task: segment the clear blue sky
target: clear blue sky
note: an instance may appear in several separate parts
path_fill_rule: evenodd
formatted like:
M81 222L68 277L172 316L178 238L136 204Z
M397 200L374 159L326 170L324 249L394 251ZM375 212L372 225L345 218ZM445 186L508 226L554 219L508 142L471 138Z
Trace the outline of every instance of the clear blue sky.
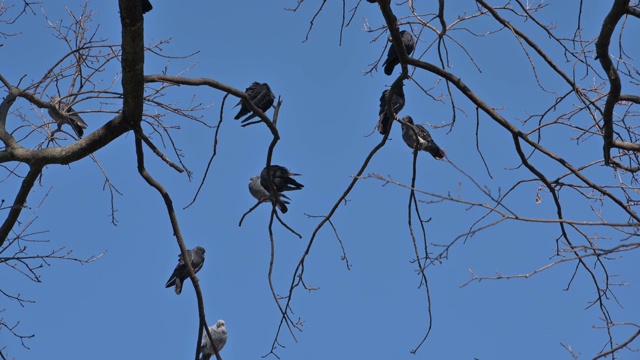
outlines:
M353 268L347 271L338 242L329 226L320 231L306 264L305 281L320 290L309 293L299 288L293 299L294 318L305 321L297 342L284 330L277 353L283 359L570 359L561 342L590 359L607 342L597 306L585 310L596 291L584 271L580 269L569 291L563 291L571 278L574 263L557 266L529 279L474 283L462 289L471 269L478 275L526 273L550 263L559 227L505 222L455 244L446 262L428 269L434 329L416 356L410 354L426 333L427 303L413 260L414 254L407 224L408 190L373 179L360 181L333 219ZM162 46L165 55L178 56L199 52L189 59L166 59L147 53L145 74L177 74L197 62L184 76L208 77L243 90L253 81L267 82L283 102L278 123L281 137L272 161L300 173L305 189L294 193L285 221L303 236L302 240L274 224L276 252L274 278L277 293L286 294L294 268L319 220L305 215L325 215L381 137L375 130L380 92L394 80L380 72L363 75L383 51L385 36L372 44L373 35L363 31L365 20L374 28L384 24L377 5L363 2L339 45L341 2L327 2L307 42L302 43L318 3L306 1L297 14L283 10L296 2L153 1L154 9L145 16L145 41L149 44L171 37L171 42ZM115 196L118 226L110 224L110 199L101 170L89 157L68 166L50 166L28 200L32 210L49 194L37 212L23 211L21 222L36 215L31 231L48 231L31 237L49 242L28 245L34 253L65 246L80 258L107 252L89 265L55 261L39 271L43 283L35 284L7 268L1 269L2 289L37 301L24 307L0 297L0 316L9 324L21 321L16 331L36 334L25 349L6 331L0 331L0 346L11 359L192 359L198 323L195 295L189 283L179 297L163 286L176 263L179 251L161 198L136 172L133 137L129 133L95 154L122 196ZM258 359L270 350L280 316L267 282L270 246L268 228L270 205L262 205L238 227L239 217L255 203L247 189L249 178L263 169L271 136L263 124L242 128L232 119L236 100L229 97L220 134L218 154L196 204L182 211L195 194L212 150L214 130L172 114L163 120L182 129L172 133L195 180L176 173L147 151L148 169L172 195L188 249L200 245L208 250L200 278L209 324L224 318L230 335L223 359ZM506 31L488 39L457 33L482 70L480 74L459 48L450 43L451 70L512 123L542 110L552 94L541 94L520 47ZM482 115L481 144L494 179L489 178L474 147L475 109L456 92L456 104L462 109L452 130L428 128L455 164L496 193L504 191L518 179L532 177L519 163L509 135ZM24 74L23 84L39 79L66 50L52 38L41 13L24 17L10 30L24 34L1 41L0 72L15 85ZM482 202L488 201L473 184L450 164L419 154L417 189ZM481 210L447 202L421 205L429 243L448 244L485 213ZM607 265L629 286L615 289L620 305L608 302L614 320L640 323L639 255L631 253ZM365 173L378 173L405 184L411 181L412 156L396 124L385 147L375 156ZM450 106L425 95L413 82L405 83L407 103L401 115L412 115L416 122L440 126L452 120ZM544 139L543 144L581 165L602 158L600 138L576 146L569 129ZM223 94L210 88L171 88L164 101L186 105L192 96L211 107L201 114L208 125L217 124ZM538 182L520 188L508 201L525 216L555 217L551 196L543 191L541 204L534 203ZM120 43L120 24L116 1L92 1L89 6L97 11L92 24L109 43ZM543 13L567 37L575 30L577 2L552 2ZM583 37L595 37L609 4L585 4L583 24L593 24ZM47 1L42 6L49 19L69 21L63 3L76 12L82 1ZM567 218L595 220L587 203L566 204ZM557 92L565 89L534 55L544 85ZM90 133L101 126L109 115L84 115ZM0 186L0 198L13 201L16 182L8 181ZM428 89L438 80L432 74L418 73L415 79ZM609 221L626 221L617 210L604 209ZM497 28L484 20L476 21L478 33ZM615 181L609 169L592 175L603 181ZM588 229L617 241L620 235L601 229ZM547 161L539 161L554 177L562 173ZM37 119L36 113L22 100L22 110ZM627 328L615 333L624 341L632 330ZM424 52L430 42L420 42L415 54ZM448 96L442 84L432 94ZM436 62L434 48L423 59ZM434 3L418 5L433 13ZM451 8L450 22L461 11ZM162 143L158 135L151 138L159 147ZM163 112L147 106L146 113ZM540 42L547 36L534 31Z

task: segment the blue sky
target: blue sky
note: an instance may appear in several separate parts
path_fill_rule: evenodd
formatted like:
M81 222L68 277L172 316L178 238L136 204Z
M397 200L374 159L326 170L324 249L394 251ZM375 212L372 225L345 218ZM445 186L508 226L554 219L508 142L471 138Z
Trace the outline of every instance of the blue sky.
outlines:
M344 244L352 269L347 271L338 240L327 225L319 233L305 266L305 282L320 289L311 293L298 288L293 299L294 318L304 321L303 332L296 332L297 343L285 330L276 353L283 359L516 359L571 358L561 342L589 359L604 347L606 340L597 306L586 309L596 292L585 271L580 271L566 292L575 264L565 263L528 279L477 282L461 288L469 278L469 268L479 275L528 273L553 261L558 225L505 222L456 243L443 263L428 269L433 330L416 356L410 354L427 331L427 302L412 260L415 256L407 224L409 190L374 179L360 180L332 220ZM381 136L375 130L380 92L394 80L381 72L363 75L383 51L385 35L378 41L363 29L365 20L374 28L384 24L377 5L362 2L339 47L341 2L328 2L316 20L308 42L303 41L318 4L306 1L296 14L283 9L296 3L186 1L182 7L155 0L153 10L145 16L145 41L149 44L171 37L170 43L162 46L165 55L178 56L198 52L188 59L168 59L147 53L145 74L176 74L196 63L184 76L208 77L243 90L253 81L267 82L283 102L278 123L281 136L272 161L299 173L305 189L291 194L292 202L283 219L304 237L299 239L276 223L274 281L278 294L286 294L295 266L319 220L305 215L326 215ZM101 170L89 157L68 166L50 166L31 195L21 222L34 215L32 239L49 241L28 246L34 253L64 247L83 259L106 251L103 257L88 265L54 260L40 272L42 283L33 283L7 268L2 268L2 289L37 301L24 307L2 297L0 315L9 323L20 322L17 332L36 335L24 349L7 331L0 331L0 342L9 358L34 359L192 358L197 331L197 307L192 285L186 284L180 297L164 287L179 253L161 197L137 175L132 134L126 134L95 155L122 196L115 196L117 227L110 224L110 199ZM163 121L181 128L172 133L195 179L173 171L147 151L147 167L172 195L187 247L203 246L207 249L205 265L199 274L209 324L224 318L230 335L222 354L223 359L256 359L270 351L280 316L267 281L270 248L268 228L270 205L262 205L238 226L241 215L256 203L247 190L249 178L263 169L271 136L264 125L242 128L233 120L235 99L227 99L217 155L196 204L183 211L194 196L212 150L214 129L170 114ZM463 32L457 35L483 71L479 73L460 48L449 43L451 62L449 69L509 120L526 128L519 120L542 110L554 95L540 92L521 48L506 31L489 38L477 38ZM475 147L475 108L458 93L453 93L460 110L454 128L428 129L453 163L495 193L531 176L520 164L509 136L486 116L481 116L481 147L494 179L489 178ZM41 13L25 16L11 30L23 34L3 41L0 71L14 86L24 74L23 84L38 79L66 50L54 40ZM420 204L429 243L447 244L468 230L484 211L448 202ZM481 202L488 202L468 178L449 164L420 153L416 188ZM621 306L608 302L614 321L640 322L638 254L628 253L607 265L627 286L614 289ZM396 124L386 145L375 156L364 174L376 173L406 184L411 182L412 156ZM413 82L405 83L406 105L401 115L411 115L416 122L439 126L451 121L451 106L425 95ZM546 134L542 144L580 165L602 158L600 138L577 145L569 139L576 134L567 128ZM187 105L192 96L211 107L200 114L208 125L217 124L223 93L210 89L181 86L169 90L165 102ZM555 216L551 196L543 191L541 204L535 204L538 181L518 188L508 203L524 215L546 218ZM99 36L119 44L120 24L116 2L90 2L97 12L91 26L99 26ZM577 2L553 2L541 13L565 35L575 31ZM589 202L567 192L565 210L567 218L595 220ZM595 37L609 4L585 4L583 24L595 24L585 31L584 38ZM77 12L81 1L48 2L41 5L49 18L69 20L62 3ZM544 85L559 92L566 90L533 55ZM84 115L90 133L110 119L110 114ZM605 245L617 244L621 235L599 228L586 229L602 236ZM616 181L611 170L601 167L589 175L602 182ZM439 80L433 75L418 71L414 79L427 89ZM1 199L13 199L17 182L9 180L0 189ZM603 215L610 221L627 221L618 210L605 204ZM553 178L563 171L545 159L535 159ZM482 19L474 23L479 32L497 28ZM621 341L631 335L630 328L615 331ZM17 105L36 119L36 114L25 101ZM448 96L441 83L431 94ZM433 48L423 60L437 62ZM432 4L419 4L426 13L435 11ZM415 54L425 51L429 42L420 42ZM451 8L451 21L464 10ZM538 40L544 42L547 36L535 31ZM147 106L147 114L163 111Z

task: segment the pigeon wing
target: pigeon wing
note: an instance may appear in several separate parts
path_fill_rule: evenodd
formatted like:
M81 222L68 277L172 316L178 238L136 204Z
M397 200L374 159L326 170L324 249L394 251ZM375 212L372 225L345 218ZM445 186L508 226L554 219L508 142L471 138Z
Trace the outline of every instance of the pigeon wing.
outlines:
M265 113L273 104L275 99L275 95L267 83L255 83L251 85L255 88L253 88L250 97L253 104ZM242 120L242 124L252 119L257 116L255 114L251 114L250 116Z
M194 273L197 273L203 266L205 260L204 253L204 249L200 247L196 247L195 249L191 250L190 257L191 265L192 269L193 267Z
M437 160L443 159L445 155L443 150L435 143L427 129L422 126L418 124L419 125L414 125L418 134L420 138L424 143L422 150L428 152Z
M245 93L249 99L252 103L257 96L257 92L261 84L257 82L253 82L245 91ZM237 120L247 115L251 111L249 107L244 103L242 99L233 107L241 106L240 110L234 118L236 120Z
M386 98L388 94L389 90L384 90L380 98L380 104L379 119L377 127L378 131L383 135L387 134L390 130L392 119L389 119L386 112ZM405 98L403 88L403 83L401 83L396 89L392 98L392 103L394 115L395 114L399 113L405 105Z
M410 56L413 52L415 49L415 41L413 37L409 31L403 30L404 31L401 31L403 46L404 45L406 53Z
M178 263L174 269L173 273L172 274L164 287L168 288L175 285L177 280L175 279L180 278L184 279L184 275L186 268L185 263L181 255L178 255ZM188 250L188 253L192 251Z
M80 138L83 136L83 130L87 128L87 124L79 115L70 105L69 103L62 101L56 97L51 97L52 102L63 115L62 117L58 116L55 112L50 109L49 108L48 113L58 124L59 130L62 124L69 124L73 129L75 134Z
M393 43L392 43L388 51L387 56L383 64L384 68L384 72L387 76L392 75L395 66L399 64L399 60L396 49Z

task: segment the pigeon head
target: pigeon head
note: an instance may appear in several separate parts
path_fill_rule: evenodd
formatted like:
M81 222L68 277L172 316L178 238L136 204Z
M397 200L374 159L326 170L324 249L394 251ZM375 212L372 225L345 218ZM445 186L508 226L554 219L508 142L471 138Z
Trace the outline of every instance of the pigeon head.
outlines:
M407 123L413 125L414 123L412 117L408 115L407 115L403 117L402 120Z
M206 250L202 247L201 246L197 246L194 250L203 254L204 254Z
M215 326L217 329L222 328L226 327L225 326L225 321L223 320L218 320Z

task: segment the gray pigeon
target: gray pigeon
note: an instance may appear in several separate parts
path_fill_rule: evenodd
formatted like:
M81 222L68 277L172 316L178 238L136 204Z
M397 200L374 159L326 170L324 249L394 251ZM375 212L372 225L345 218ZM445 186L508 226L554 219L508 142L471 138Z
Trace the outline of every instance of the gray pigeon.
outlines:
M409 116L404 116L402 126L402 137L406 144L411 148L416 150L416 142L417 140L417 150L422 150L428 152L437 160L444 158L445 154L443 150L434 142L428 130L421 125L417 124L414 125L413 119ZM416 139L415 134L419 137ZM415 129L415 133L412 129Z
M300 174L290 172L287 168L279 165L270 165L270 170L271 179L276 190L279 193L286 191L301 190L304 186L291 177L295 176L299 176ZM269 183L267 175L267 169L266 167L261 171L260 178L260 182L261 186L265 189L270 189Z
M379 122L377 128L380 134L384 135L388 133L393 119L389 119L387 115L386 109L387 101L387 95L390 89L385 89L380 98ZM395 114L399 113L405 105L405 97L403 89L404 84L400 83L395 92L392 98L393 112Z
M153 7L149 0L141 0L141 5L143 14L144 14L152 10L153 8Z
M262 111L265 112L273 105L275 99L275 95L267 83L263 83L253 82L246 90L245 92L251 102ZM234 107L241 105L241 107L234 119L237 120L252 112L250 108L240 100ZM257 116L253 112L251 115L241 121L242 124Z
M220 352L224 347L227 341L228 334L226 329L224 320L218 320L216 324L208 328L212 336L216 349ZM207 333L203 332L201 344L201 352L202 354L200 360L208 360L215 354Z
M392 75L395 66L399 64L399 59L397 51L393 43L392 44L388 51L386 61L383 63L385 75ZM406 30L401 30L400 34L402 38L402 42L405 48L407 55L411 55L415 48L415 41L413 37L410 32ZM391 35L387 41L392 42Z
M178 296L181 292L183 283L189 276L188 268L181 255L179 255L179 261L172 274L164 287L168 288L175 285L175 291ZM193 249L187 251L191 266L196 274L202 267L205 259L204 255L206 250L202 247L198 246Z
M250 192L254 198L261 202L272 201L273 197L260 183L260 176L252 176L250 179L249 188ZM288 210L286 204L289 204L289 202L281 199L284 198L289 199L286 195L282 194L278 194L276 205L284 215Z
M51 104L57 108L65 117L59 117L55 112L50 109L48 110L48 114L57 122L59 131L63 124L69 124L72 128L79 139L83 136L84 129L87 129L87 124L70 105L70 104L62 100L58 97L51 97Z

